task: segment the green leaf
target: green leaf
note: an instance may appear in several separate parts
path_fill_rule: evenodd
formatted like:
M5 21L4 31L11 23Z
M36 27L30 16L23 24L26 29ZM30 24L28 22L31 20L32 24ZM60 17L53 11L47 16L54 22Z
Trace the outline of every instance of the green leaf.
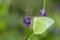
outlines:
M54 22L55 21L50 18L46 17L35 17L33 20L33 28L34 34L41 34L47 30Z

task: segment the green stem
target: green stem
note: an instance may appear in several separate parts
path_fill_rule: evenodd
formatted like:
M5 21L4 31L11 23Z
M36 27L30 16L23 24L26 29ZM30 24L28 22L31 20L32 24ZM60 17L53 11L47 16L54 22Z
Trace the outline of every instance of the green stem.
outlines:
M27 0L27 11L26 9L27 16L29 12L29 8L30 0Z
M29 12L29 8L30 0L27 0L27 6L26 10L27 16L28 17ZM25 40L27 40L29 35L29 26L27 26L27 34Z
M27 40L29 35L29 26L27 26L27 34L25 40Z
M31 38L28 38L28 40L32 40L31 39L34 35L34 33L31 33L33 34L29 37Z
M45 10L46 2L46 0L44 0L43 6L43 10Z

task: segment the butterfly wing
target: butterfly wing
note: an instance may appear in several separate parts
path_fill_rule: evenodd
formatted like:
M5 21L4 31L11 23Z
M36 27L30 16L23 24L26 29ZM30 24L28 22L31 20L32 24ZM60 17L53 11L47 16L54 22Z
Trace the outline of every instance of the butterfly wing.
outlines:
M41 34L47 30L54 22L51 18L45 17L35 17L33 20L33 29L35 34Z

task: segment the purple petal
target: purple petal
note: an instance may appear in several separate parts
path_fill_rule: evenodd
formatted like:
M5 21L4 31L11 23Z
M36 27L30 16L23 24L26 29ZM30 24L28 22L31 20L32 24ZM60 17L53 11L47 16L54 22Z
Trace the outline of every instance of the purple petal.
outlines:
M43 16L46 16L46 12L45 12Z
M30 21L27 21L26 24L28 26L31 24Z
M33 17L31 15L28 15L28 20L29 20Z
M46 16L46 11L44 10L40 10L40 16Z
M23 23L26 23L26 16L24 16Z

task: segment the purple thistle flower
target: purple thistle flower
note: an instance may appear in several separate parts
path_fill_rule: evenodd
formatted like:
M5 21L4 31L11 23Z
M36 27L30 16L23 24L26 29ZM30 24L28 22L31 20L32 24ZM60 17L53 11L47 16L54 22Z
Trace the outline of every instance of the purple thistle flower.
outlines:
M28 15L28 19L27 21L26 16L24 16L23 23L28 26L32 23L30 21L32 17L31 15Z
M31 20L32 16L30 15L28 15L28 20Z
M46 11L44 10L40 10L40 16L46 16Z

